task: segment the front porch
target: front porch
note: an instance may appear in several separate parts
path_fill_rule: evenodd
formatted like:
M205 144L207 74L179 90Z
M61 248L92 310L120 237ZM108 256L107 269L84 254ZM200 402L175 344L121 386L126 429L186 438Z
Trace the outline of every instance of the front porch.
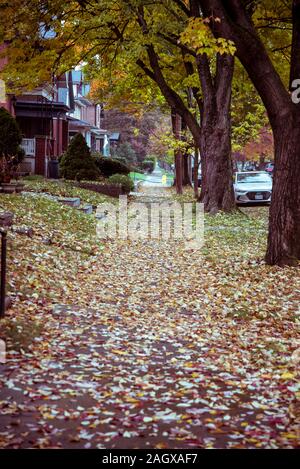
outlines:
M21 165L20 170L20 174L37 174L48 178L48 163L50 159L60 156L66 150L68 143L68 122L66 119L66 113L69 108L61 103L51 102L42 97L31 97L25 96L18 99L15 105L16 115L16 119L24 136L21 146L25 152L25 158Z
M46 136L37 136L34 138L23 138L21 146L25 152L25 157L23 161L20 166L19 172L24 175L25 174L34 174L41 175L47 177L48 175L48 163L50 159L54 157L53 151L54 145L54 139Z

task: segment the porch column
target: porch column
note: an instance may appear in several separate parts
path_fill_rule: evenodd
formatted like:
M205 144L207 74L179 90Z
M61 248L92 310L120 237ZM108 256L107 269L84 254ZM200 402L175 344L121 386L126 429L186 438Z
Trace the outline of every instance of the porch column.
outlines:
M35 137L36 141L36 145L35 164L35 174L44 176L45 178L47 175L46 159L47 147L47 137L45 136L37 136Z

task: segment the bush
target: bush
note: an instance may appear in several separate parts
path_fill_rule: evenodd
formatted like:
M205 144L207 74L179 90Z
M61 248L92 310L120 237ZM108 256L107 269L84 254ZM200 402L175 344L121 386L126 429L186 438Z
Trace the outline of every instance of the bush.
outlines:
M90 181L94 181L98 179L99 179L99 171L94 171L96 170L91 168L89 169L82 169L77 172L75 180L79 181L85 180Z
M125 160L131 163L132 163L136 162L137 158L136 153L132 146L129 142L123 142L125 143L120 143L117 147L113 149L113 157L116 158L116 157L121 158L125 158Z
M74 136L69 145L67 150L60 160L60 172L61 176L67 179L73 180L82 179L87 177L92 180L96 180L100 177L100 173L96 165L94 160L91 155L90 150L82 134L79 133Z
M95 158L101 157L102 158L104 157L102 153L98 151L92 151L91 154L92 157Z
M2 107L0 110L0 182L9 182L14 173L25 156L25 152L20 146L22 139L22 134L17 122L7 110Z
M96 165L100 172L104 177L109 177L115 174L121 174L128 175L130 172L130 168L122 162L115 159L104 157L99 157L95 159L95 161Z
M7 110L2 107L0 110L0 153L1 157L6 156L16 155L22 140L22 135L19 127L17 122Z
M42 182L44 181L44 176L40 175L27 175L29 176L25 176L24 175L23 180L27 181Z
M113 158L113 159L118 161L126 165L127 165L127 161L126 158L122 157L119 157L117 156Z
M154 164L153 160L144 160L142 163L142 167L143 169L148 171L149 172L153 172L155 166L155 162Z
M156 157L154 156L147 156L147 158L145 158L145 161L153 161L154 165L156 162Z
M127 176L122 174L116 174L109 177L109 182L115 184L121 184L122 188L122 190L126 193L128 193L134 189L134 184L130 177Z

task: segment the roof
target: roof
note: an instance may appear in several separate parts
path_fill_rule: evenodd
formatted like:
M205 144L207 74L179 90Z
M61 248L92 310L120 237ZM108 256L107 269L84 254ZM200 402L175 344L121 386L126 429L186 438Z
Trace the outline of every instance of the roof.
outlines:
M26 116L38 117L50 118L59 116L64 115L69 111L69 107L63 103L59 102L52 101L54 102L46 101L41 102L37 101L17 100L15 105L16 111L16 116L21 116L28 117Z
M106 130L97 128L98 127L93 127L91 130L91 132L99 136L105 135L109 135L110 139L111 138L110 136L110 132Z
M75 96L75 101L80 103L81 104L85 106L91 106L92 104L92 102L86 98L82 96L77 96L76 98Z
M67 116L67 118L74 127L86 127L91 128L94 126L86 121L75 118L71 116Z
M116 132L112 133L111 132L110 139L111 140L119 140L120 136L120 133Z
M107 135L111 134L107 130L98 128L86 121L75 118L71 116L67 116L67 118L70 122L70 123L73 127L84 128L88 128L90 129L92 133L100 135Z

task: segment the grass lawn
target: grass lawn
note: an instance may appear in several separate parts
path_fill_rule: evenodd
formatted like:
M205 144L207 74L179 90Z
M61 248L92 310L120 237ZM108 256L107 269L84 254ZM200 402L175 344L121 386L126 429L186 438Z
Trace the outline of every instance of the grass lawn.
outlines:
M29 227L33 229L33 234L32 238L9 229L8 238L8 289L14 301L14 316L21 319L24 314L34 318L35 313L40 312L45 308L49 308L52 303L67 301L69 288L72 282L76 282L76 276L86 261L103 247L96 238L96 223L93 215L87 215L75 209L45 198L19 195L4 195L0 194L0 208L14 213L14 227ZM69 191L65 189L61 191L57 190L50 190L57 195L74 196L82 196L82 191ZM85 201L96 201L94 194L86 194ZM42 187L49 189L56 188L54 184L48 184Z
M108 201L113 202L117 202L117 199L114 199L105 195L81 188L75 187L73 183L69 181L55 180L50 181L42 177L36 176L32 177L24 178L23 182L24 181L26 185L24 190L43 193L44 192L48 193L52 195L64 197L79 197L82 202L90 204L96 206L101 203Z
M143 181L147 179L147 175L142 173L136 172L131 172L130 171L129 176L133 181Z

